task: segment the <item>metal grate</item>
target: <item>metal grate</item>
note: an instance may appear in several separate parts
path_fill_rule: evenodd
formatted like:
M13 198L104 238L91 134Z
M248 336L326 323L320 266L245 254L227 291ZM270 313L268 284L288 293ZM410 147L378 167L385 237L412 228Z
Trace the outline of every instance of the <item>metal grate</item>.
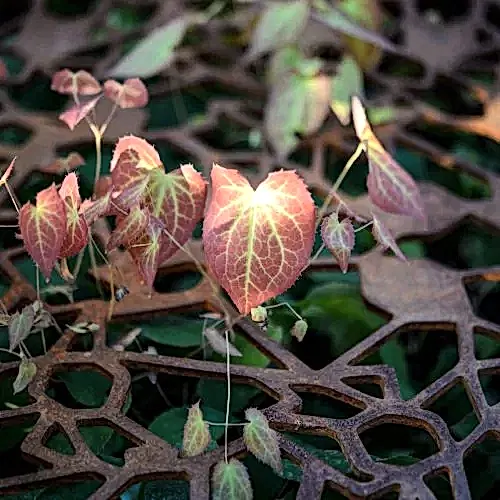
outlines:
M455 499L471 498L462 460L475 444L500 430L499 408L488 405L479 380L479 373L496 373L500 368L500 359L476 359L473 334L477 329L500 339L500 327L474 315L463 282L500 280L500 267L466 270L451 269L424 258L405 264L375 248L353 259L352 266L359 271L365 301L390 316L390 322L320 370L313 370L247 320L239 322L244 334L274 361L279 368L231 367L235 380L254 385L278 400L265 411L274 429L330 436L338 441L354 473L350 476L339 472L283 436L280 441L283 454L300 464L304 473L297 499L320 499L326 484L350 498L370 498L398 490L402 499L435 498L423 479L444 471L449 474ZM180 458L177 450L121 413L131 384L130 369L195 377L224 378L225 366L220 363L113 350L107 346L105 326L95 335L93 349L87 353L70 350L76 334L67 330L46 355L35 358L38 372L28 391L34 402L22 408L0 411L0 426L13 425L32 416L39 418L22 443L22 452L29 459L47 466L41 471L0 479L0 495L93 476L105 481L90 499L114 498L136 481L161 478L189 479L191 499L209 499L209 470L223 457L221 448L196 458ZM386 221L397 238L436 238L450 231L466 218L476 219L493 229L500 229L500 177L450 153L417 132L422 124L462 130L499 140L496 55L500 49L500 29L494 15L500 4L478 0L466 1L462 15L436 23L418 0L385 1L386 8L396 17L393 50L368 77L372 102L385 104L404 103L408 109L396 122L378 128L377 133L389 149L402 145L431 159L442 168L475 176L489 185L492 194L489 199L465 200L430 182L420 185L429 215L428 225L392 216ZM317 196L325 196L331 184L327 174L328 153L344 159L353 149L354 136L331 120L316 137L304 139L298 150L310 158L307 166L291 161L278 166L266 150L220 150L206 139L224 118L242 127L260 129L264 90L250 69L224 66L229 49L221 42L223 34L247 22L254 7L250 7L246 16L229 21L214 21L200 29L204 47L190 46L182 50L175 66L149 84L152 97L198 86L215 84L243 98L212 100L203 122L190 121L171 128L147 129L148 115L143 111L128 111L118 115L106 135L109 146L121 135L131 132L153 142L160 141L204 167L206 176L214 160L228 167L258 167L249 174L256 183L277 167L299 170ZM145 25L126 34L108 30L104 43L93 36L114 4L112 0L95 1L95 9L77 18L56 18L46 9L47 1L33 0L0 7L2 36L15 35L3 51L24 60L23 68L0 88L0 129L8 125L29 129L31 137L20 146L0 145L0 158L18 157L13 183L16 190L36 172L52 174L48 166L67 145L91 142L83 126L71 133L57 119L56 112L22 109L12 97L41 75L48 76L61 67L93 69L97 77L119 56L123 42L140 36L191 6L176 2L147 2L155 12ZM365 365L358 363L395 335L424 325L428 329L448 329L457 338L459 361L453 368L410 400L403 400L394 368L384 365ZM114 307L114 319L121 321L154 313L205 308L218 310L220 306L204 278L191 290L151 295L138 283L129 255L117 251L109 257L120 271L131 295ZM410 466L399 467L373 461L361 441L362 433L389 422L426 430L438 444L438 452ZM99 409L68 409L50 398L44 393L52 375L60 370L94 368L113 381L107 402ZM455 440L443 419L428 409L434 401L457 384L463 384L480 422L462 441ZM125 466L116 467L99 459L87 447L77 427L93 422L119 429L134 445L125 454ZM24 252L18 247L0 252L0 271L10 286L2 298L9 310L36 298L36 292L13 263ZM296 391L328 396L360 409L356 415L343 420L301 414L301 400ZM49 307L53 315L77 315L76 320L106 325L108 304L100 300L84 300L71 305ZM44 446L49 431L56 424L70 439L76 454L67 457ZM337 38L319 22L306 37L311 46L337 46ZM395 75L391 69L391 58L411 60L420 68L416 77ZM430 98L451 85L456 91L447 95L456 113L434 107ZM164 270L197 268L181 253L169 262ZM370 381L383 388L383 398L372 397L354 387ZM370 215L367 196L346 197L361 215ZM330 258L318 259L308 271L336 269ZM487 88L473 77L483 69L491 74L495 82ZM2 209L0 219L3 224L15 223L17 217L11 209ZM0 363L0 377L15 374L17 363ZM231 456L245 452L241 438L230 443ZM96 238L105 243L110 230L104 224L96 228ZM96 278L104 283L110 280L108 267L101 266ZM200 241L190 242L191 250L202 260ZM455 108L454 93L460 96L462 108ZM127 0L126 5L145 5L140 0ZM3 190L0 203L7 207Z

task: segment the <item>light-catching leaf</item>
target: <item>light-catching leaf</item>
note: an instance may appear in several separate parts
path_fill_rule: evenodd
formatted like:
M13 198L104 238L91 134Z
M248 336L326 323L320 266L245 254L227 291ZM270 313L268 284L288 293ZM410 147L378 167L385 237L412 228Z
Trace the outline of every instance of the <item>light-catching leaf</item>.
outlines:
M309 3L305 0L296 0L286 2L270 4L263 13L252 36L251 46L249 50L249 57L254 58L261 54L277 48L281 48L298 40L306 24L309 13Z
M238 171L214 165L211 172L212 186L211 202L204 221L203 234L203 243L208 266L221 285L228 293L241 313L246 315L255 307L287 290L296 280L308 262L313 244L315 224L315 207L311 196L304 182L294 171L281 171L272 173L254 190L243 176Z
M348 267L350 255L355 243L355 233L354 228L349 219L344 219L339 221L337 213L334 212L323 220L321 228L321 233L322 239L325 245L332 254L338 263L342 272L346 274Z
M19 225L22 238L27 251L41 270L46 279L49 279L52 270L59 255L66 233L66 213L64 203L61 199L54 184L48 188L44 189L37 194L35 206L28 202L21 209L19 215Z
M243 435L245 444L250 452L259 460L273 468L274 471L281 475L283 468L280 451L277 432L269 427L267 419L263 413L257 409L250 408L245 411L245 416L248 421L244 426Z
M149 98L147 89L143 82L138 78L131 78L133 79L128 79L122 84L114 80L107 80L104 84L104 93L106 97L123 109L132 108L141 108L147 105Z
M212 477L213 500L252 500L253 496L252 488L248 472L244 464L233 457L227 464L224 460L220 462L215 466Z
M418 187L414 180L386 151L373 132L367 120L364 108L359 98L354 96L352 100L353 119L356 133L367 155L369 164L369 172L367 180L368 193L372 202L385 212L425 219L424 211Z
M265 111L265 128L270 141L279 158L285 158L294 149L298 142L297 134L311 134L317 131L326 117L329 110L331 79L325 76L312 76L292 75L287 79L276 83L271 92L268 104Z
M62 94L93 95L97 94L101 91L101 87L99 83L91 74L84 70L80 70L75 73L68 69L63 69L53 75L51 83L51 90L55 91Z
M364 92L363 87L363 75L356 61L351 57L346 54L343 58L332 81L331 103L331 107L342 125L346 126L350 123L351 117L351 100L353 95L363 96Z
M210 443L211 437L208 423L204 421L202 412L200 408L200 403L198 402L189 409L186 423L184 427L183 438L183 453L187 456L195 456L203 453Z
M213 351L225 357L228 351L230 356L242 357L242 353L233 345L229 341L226 346L226 338L216 328L208 327L203 330L203 333Z
M70 152L67 157L63 158L59 158L47 166L43 167L44 172L58 175L62 173L69 172L85 164L85 160L79 153L75 152Z
M9 345L9 349L12 351L24 340L28 337L31 332L35 318L35 311L32 304L26 306L22 309L21 313L17 312L10 316L8 323Z
M75 104L70 108L64 112L59 115L59 119L62 121L73 131L76 126L94 109L99 100L100 100L101 96L96 97L84 103Z
M251 315L252 321L260 323L265 322L268 316L266 308L262 306L257 306L259 307L252 308L251 311Z
M139 161L136 166L138 169L151 170L161 166L162 164L160 157L154 146L149 143L144 139L131 135L125 136L119 139L114 150L110 166L110 170L112 173L117 165L122 153L130 149L135 151L139 157Z
M93 201L91 200L84 200L80 207L79 212L84 218L86 222L88 227L89 227L98 219L106 214L110 211L111 199L111 192L109 192Z
M114 67L109 71L109 76L114 77L131 77L148 78L158 73L167 67L171 62L173 58L175 49L181 42L190 23L190 18L187 16L183 16L171 21L165 25L155 29L135 47Z
M397 257L404 261L408 260L399 248L388 228L383 224L379 218L372 214L373 220L373 226L372 233L376 241L385 249L391 249Z
M24 390L33 379L35 376L37 371L37 367L35 363L27 358L23 358L20 363L19 368L18 374L13 384L13 389L14 395Z

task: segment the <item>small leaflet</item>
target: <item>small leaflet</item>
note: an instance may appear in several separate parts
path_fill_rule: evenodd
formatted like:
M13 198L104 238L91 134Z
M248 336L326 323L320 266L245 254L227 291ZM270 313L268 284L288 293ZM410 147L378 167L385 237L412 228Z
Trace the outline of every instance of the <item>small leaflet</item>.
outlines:
M35 363L28 359L23 357L19 366L18 374L13 384L13 389L14 395L24 390L33 379L35 376L37 371L37 367Z
M253 493L249 475L245 465L237 459L233 458L227 463L224 461L219 462L215 467L212 477L213 500L252 500Z
M341 270L344 274L347 272L352 249L354 248L355 240L355 233L354 228L349 219L339 221L337 213L334 212L324 219L321 226L321 233L323 242L339 264Z
M17 312L10 316L8 327L9 339L9 348L11 351L18 347L20 343L30 335L35 319L35 313L32 303L22 309L21 313Z
M307 332L308 326L307 322L305 320L301 319L296 321L290 332L292 336L296 338L298 342L301 342L305 336Z
M373 226L372 233L376 241L385 249L391 249L398 258L406 262L407 260L405 256L400 249L394 239L388 228L383 224L379 218L372 214L373 220Z
M220 354L225 357L227 353L228 348L230 356L241 357L242 353L234 346L230 343L226 347L226 339L216 328L208 327L203 330L203 333L208 342L210 346L216 353Z
M200 403L199 401L191 407L188 412L188 417L184 427L182 449L185 456L195 456L203 453L210 443L211 437L209 430L209 424L204 421L202 412L200 408Z

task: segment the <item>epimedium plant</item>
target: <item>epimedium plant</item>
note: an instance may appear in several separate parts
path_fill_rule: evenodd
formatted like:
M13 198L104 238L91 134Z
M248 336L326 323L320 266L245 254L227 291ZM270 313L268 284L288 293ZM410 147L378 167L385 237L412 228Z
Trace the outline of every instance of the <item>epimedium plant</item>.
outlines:
M383 221L383 213L426 218L418 187L410 175L389 155L372 130L361 99L353 95L351 104L354 127L359 144L320 208L316 207L305 183L295 171L274 171L254 189L246 178L236 170L213 164L209 183L189 163L167 173L155 147L140 137L128 136L118 139L111 162L109 177L101 178L100 142L117 108L143 107L148 101L147 89L139 78L129 79L122 83L109 79L103 86L88 72L63 70L53 76L52 87L55 91L72 96L74 104L59 117L71 130L85 119L95 138L97 157L94 197L82 201L76 172L68 172L59 187L53 184L37 194L35 204L28 202L20 207L8 183L14 167L14 159L0 179L0 186L7 189L19 214L19 231L25 248L47 281L55 268L66 282L75 279L67 264L68 258L82 253L92 240L92 226L100 219L110 216L116 217L116 225L106 245L107 253L121 246L130 252L141 280L151 289L159 267L180 250L194 258L185 247L196 225L203 219L203 246L207 269L195 261L201 273L208 277L216 294L225 289L242 317L248 315L258 323L265 321L270 301L290 288L309 264L316 234L319 228L323 244L313 260L326 245L343 272L347 272L356 232L371 226L373 235L383 248L389 248L401 259L405 258ZM278 434L270 427L264 414L253 407L245 411L246 423L229 423L230 391L230 358L241 354L231 343L234 320L222 304L223 319L204 328L203 334L214 351L226 357L228 394L225 422L207 422L198 403L191 407L184 429L183 454L193 456L204 452L211 443L210 426L224 425L225 457L216 467L212 476L214 499L252 499L252 487L248 473L242 462L228 456L228 427L242 424L244 440L249 451L280 474L282 469ZM36 365L22 342L27 336L57 323L38 301L11 315L6 311L2 318L9 331L9 353L19 349L20 367L14 386L15 392L23 391L36 374ZM369 169L367 187L374 209L370 220L366 220L351 210L337 193L342 181L363 152L368 157ZM113 101L111 113L101 125L96 124L95 107L103 97ZM300 342L307 333L307 322L292 310L298 319L290 332ZM70 326L73 331L94 332L99 326L92 324ZM210 202L205 206L209 187L211 191Z

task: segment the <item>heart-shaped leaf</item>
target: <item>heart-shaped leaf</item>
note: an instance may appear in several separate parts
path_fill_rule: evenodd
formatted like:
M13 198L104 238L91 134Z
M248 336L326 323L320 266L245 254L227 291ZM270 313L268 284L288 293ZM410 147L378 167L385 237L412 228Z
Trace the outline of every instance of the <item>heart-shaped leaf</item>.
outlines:
M140 239L149 224L149 212L137 205L135 205L127 216L117 218L118 222L116 227L108 241L107 246L108 251L120 245L130 246Z
M173 20L167 24L151 31L149 35L140 42L113 68L110 70L109 75L113 77L133 77L148 78L158 73L169 65L173 58L175 49L181 42L189 25L191 20L189 16L184 16Z
M21 209L19 215L19 225L22 238L27 251L41 270L46 279L49 279L53 268L58 257L66 234L66 212L64 203L61 199L54 184L39 192L36 198L36 207L28 202Z
M125 136L119 139L116 145L111 162L110 167L112 173L117 165L119 159L124 151L131 149L135 151L139 157L139 161L136 167L140 169L151 170L161 166L162 164L159 154L154 147L144 139L132 135L128 136Z
M188 410L188 417L184 426L183 439L183 451L185 456L195 456L201 454L207 448L211 441L211 436L209 430L209 425L204 421L202 412L200 408L200 403L198 402Z
M228 463L221 461L215 466L212 478L213 500L252 500L253 496L252 488L248 472L244 464L233 457Z
M59 195L62 200L67 200L65 199L70 198L71 204L75 206L78 209L80 205L81 201L79 190L78 179L75 173L69 173L64 179L59 190Z
M101 86L97 80L92 75L86 71L80 70L75 73L66 68L53 75L51 85L52 90L62 94L67 94L71 95L75 94L80 95L95 95L101 91Z
M336 213L332 213L322 221L321 233L324 244L332 254L338 263L343 273L347 272L350 255L355 243L355 233L354 228L349 219L344 219L340 222Z
M249 52L249 57L252 58L276 48L281 48L294 42L298 39L306 24L309 13L309 3L305 0L296 0L282 3L278 3L270 4L263 13L252 36L251 46Z
M308 262L313 244L315 228L315 207L309 191L300 177L293 171L283 171L272 173L254 190L243 176L238 171L214 165L211 172L212 186L211 202L204 221L203 242L208 266L221 285L228 293L242 314L249 314L251 309L287 290L296 280Z
M121 109L134 108L141 108L147 105L149 98L147 89L143 82L138 78L131 78L133 79L128 79L122 84L114 80L109 80L104 83L104 93L106 97L118 105Z
M283 469L278 441L278 436L275 430L270 428L267 419L263 413L255 408L250 408L245 411L245 416L248 422L244 427L243 434L244 441L249 451L257 458L264 463L271 467L280 475Z
M379 218L372 214L373 220L373 226L372 233L376 241L385 249L391 249L397 257L404 261L407 260L404 254L402 253L388 228L383 224Z
M94 109L101 96L98 96L84 103L76 104L74 105L66 111L59 115L59 119L62 121L72 130Z
M418 187L414 180L389 154L383 147L373 132L367 120L365 111L360 99L354 96L352 100L353 119L357 137L363 145L369 161L369 172L367 180L368 193L372 202L385 212L425 219L424 211Z

